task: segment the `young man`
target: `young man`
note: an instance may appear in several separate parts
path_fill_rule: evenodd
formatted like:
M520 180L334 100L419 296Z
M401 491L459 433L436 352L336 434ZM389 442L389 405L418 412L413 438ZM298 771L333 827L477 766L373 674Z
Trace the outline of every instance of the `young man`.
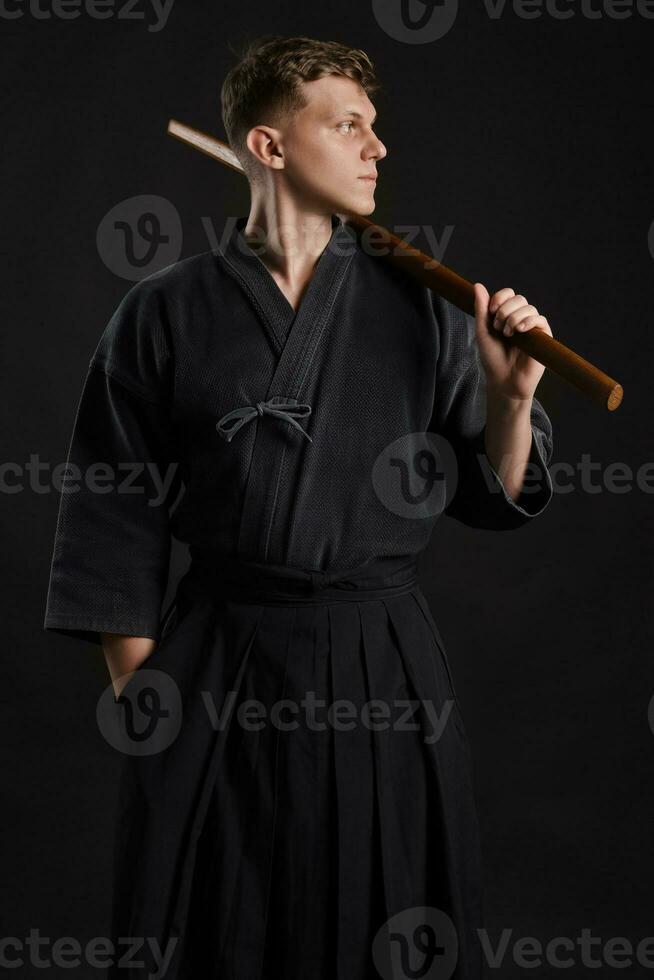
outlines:
M374 69L365 53L334 42L272 37L255 42L223 83L223 116L228 137L251 182L251 213L238 219L223 247L179 262L133 287L112 317L90 362L68 457L83 475L98 460L133 474L128 487L95 493L85 483L62 497L44 628L103 644L118 702L131 717L154 694L163 719L171 680L182 711L179 733L159 752L125 754L117 824L114 935L144 938L137 964L115 975L142 978L155 968L159 943L169 979L196 976L368 979L409 954L414 965L427 951L418 941L435 915L456 979L481 977L478 840L468 743L440 635L416 578L416 558L427 544L440 509L425 504L427 437L447 439L459 468L455 489L449 469L445 512L469 526L502 530L523 526L544 510L551 497L552 425L534 393L544 368L509 345L503 335L537 326L552 334L546 319L510 288L493 295L476 285L476 317L469 317L365 250L338 215L374 211L375 178L387 151L375 132ZM171 535L189 544L192 561L167 615L161 619ZM529 461L538 479L523 486Z

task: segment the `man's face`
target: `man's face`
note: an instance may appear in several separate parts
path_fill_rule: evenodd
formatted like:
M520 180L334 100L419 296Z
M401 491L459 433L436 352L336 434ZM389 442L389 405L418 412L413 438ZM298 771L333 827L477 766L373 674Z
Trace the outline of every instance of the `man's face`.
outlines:
M302 84L307 106L296 112L284 127L279 129L279 148L283 152L285 176L289 187L305 206L316 207L329 213L351 213L365 216L374 211L376 181L366 178L377 176L377 163L386 156L386 148L373 131L375 112L373 104L358 83L346 76L330 75Z

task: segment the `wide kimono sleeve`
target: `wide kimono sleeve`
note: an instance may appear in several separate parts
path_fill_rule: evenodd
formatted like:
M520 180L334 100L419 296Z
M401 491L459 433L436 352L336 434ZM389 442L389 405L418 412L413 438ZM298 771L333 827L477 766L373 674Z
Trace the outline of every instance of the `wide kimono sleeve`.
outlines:
M166 589L171 542L168 514L181 485L171 434L172 363L168 329L162 302L153 285L145 279L129 291L108 323L90 362L76 413L62 485L43 629L100 644L102 631L158 639L162 599Z
M552 424L541 403L534 397L531 412L532 445L523 488L516 500L509 496L501 479L490 463L485 450L486 408L486 379L478 348L475 318L430 291L439 341L433 414L429 429L445 437L455 452L458 473L455 493L444 510L446 514L471 527L495 530L510 530L528 523L545 510L553 495L553 488L548 466L553 450Z

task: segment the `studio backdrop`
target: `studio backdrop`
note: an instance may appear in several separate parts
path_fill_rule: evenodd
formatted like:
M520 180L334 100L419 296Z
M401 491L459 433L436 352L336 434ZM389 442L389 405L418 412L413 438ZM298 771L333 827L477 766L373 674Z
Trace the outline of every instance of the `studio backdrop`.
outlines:
M43 629L55 531L71 434L89 361L111 316L134 284L191 256L222 249L250 204L244 176L166 132L171 118L224 142L219 87L244 42L266 34L337 41L367 51L380 78L375 131L384 144L372 220L488 292L510 286L546 315L556 339L623 386L622 404L612 410L547 368L535 393L552 423L552 501L541 515L505 533L441 516L419 561L420 582L442 639L472 755L483 859L484 918L481 938L484 977L551 979L566 970L573 976L654 975L652 762L654 753L652 443L651 371L653 347L654 206L648 131L654 100L651 64L654 4L648 0L485 0L478 3L384 0L316 4L186 0L66 0L5 0L0 8L3 90L3 465L3 890L0 938L1 966L23 977L101 977L109 958L90 940L109 936L114 836L121 751L103 717L110 680L101 646ZM173 540L164 610L189 564L188 548ZM420 974L441 979L452 975L445 961Z

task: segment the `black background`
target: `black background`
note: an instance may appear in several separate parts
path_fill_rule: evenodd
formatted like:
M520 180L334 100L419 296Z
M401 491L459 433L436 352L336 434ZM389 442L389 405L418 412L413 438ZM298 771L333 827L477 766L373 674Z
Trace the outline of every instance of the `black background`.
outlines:
M454 227L443 261L492 290L510 285L547 315L555 336L624 384L624 405L609 414L547 372L537 392L554 424L554 461L578 465L584 453L601 466L592 477L600 492L587 492L577 474L532 526L505 533L473 530L443 519L421 561L422 584L445 640L474 753L485 863L486 926L495 945L503 928L543 942L589 929L603 940L653 936L652 749L647 707L652 696L652 495L636 487L635 474L651 451L652 269L648 235L654 216L649 135L652 113L651 57L654 23L634 11L627 20L584 17L580 3L559 1L575 17L523 19L508 7L494 20L482 3L464 4L447 36L428 44L403 44L381 30L369 2L313 4L176 1L165 28L154 33L145 20L37 19L24 4L20 19L2 19L4 242L2 312L5 459L24 468L33 454L50 468L64 460L86 367L104 326L131 283L109 271L96 248L97 225L114 204L139 194L158 194L172 202L183 220L182 258L208 249L207 223L219 234L230 216L248 214L249 198L245 179L165 135L169 116L224 138L218 93L233 58L227 45L268 32L338 40L368 51L384 84L376 131L389 149L380 171L374 219L384 225L431 225L437 236ZM118 757L103 740L95 721L96 702L109 680L101 649L41 630L59 497L43 472L41 492L12 472L18 491L4 494L2 745L5 898L1 934L25 938L33 927L51 939L108 934L111 831ZM617 494L602 486L606 468L617 461L632 467L632 488ZM513 962L510 947L502 967L487 976L548 978L560 972L546 965L528 971ZM47 976L100 976L88 967L48 972ZM586 970L577 955L574 975L614 975L609 968ZM175 550L173 579L185 564L185 553ZM45 971L26 965L20 976L41 978Z

